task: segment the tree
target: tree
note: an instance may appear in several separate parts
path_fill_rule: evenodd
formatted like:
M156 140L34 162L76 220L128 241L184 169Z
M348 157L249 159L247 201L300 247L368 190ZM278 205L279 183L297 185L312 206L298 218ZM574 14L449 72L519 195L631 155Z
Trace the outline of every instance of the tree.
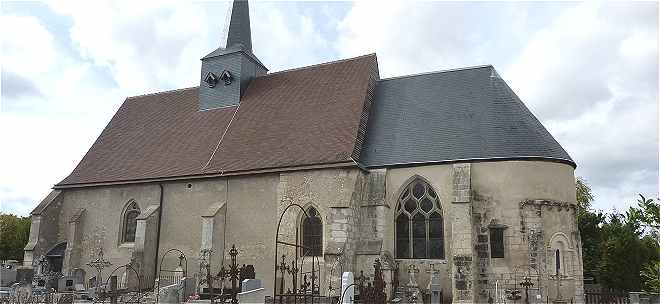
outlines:
M594 197L589 185L585 179L577 176L576 182L577 218L582 243L583 253L583 268L584 276L594 278L598 276L598 268L600 260L600 247L602 242L601 233L601 226L605 221L605 216L600 212L594 212L590 210Z
M581 177L576 177L576 198L577 204L579 209L583 211L589 210L591 208L591 204L594 198L591 189L589 185L585 179Z
M650 200L641 195L637 207L631 207L624 214L614 211L608 214L590 209L594 197L588 183L583 178L577 177L576 182L576 196L578 208L577 218L583 249L583 269L585 277L592 277L605 288L623 291L638 291L644 288L648 290L657 287L657 282L650 278L657 278L657 264L660 259L660 242L658 238L660 219L660 205L657 200Z
M660 261L656 261L647 265L646 265L640 274L644 283L644 290L649 292L660 293Z
M606 287L622 291L638 291L643 289L643 281L640 273L644 266L654 261L660 260L657 244L650 236L643 236L641 232L639 223L632 217L630 211L625 214L617 213L610 214L604 223L601 228L600 261L597 269L599 282Z
M639 224L643 232L652 236L660 247L660 199L655 200L646 198L641 194L639 194L638 207L631 207L629 211L631 218Z
M10 214L0 214L0 261L11 260L23 260L23 250L27 243L29 238L29 233L31 221L29 217L20 217Z

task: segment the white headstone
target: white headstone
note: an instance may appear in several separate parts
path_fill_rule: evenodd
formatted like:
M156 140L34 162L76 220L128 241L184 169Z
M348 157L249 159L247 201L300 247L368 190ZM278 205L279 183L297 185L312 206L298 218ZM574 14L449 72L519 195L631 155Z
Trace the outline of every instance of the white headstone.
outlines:
M249 291L258 289L262 287L260 279L244 279L242 282L241 286L242 292L247 292Z
M265 292L265 288L258 288L253 290L242 292L237 294L237 298L240 304L241 303L264 303Z
M440 304L442 301L441 296L442 288L441 283L440 270L435 268L436 264L431 263L429 268L426 272L432 274L427 288L430 292L431 297L429 302L432 304Z
M341 290L343 297L342 304L352 304L355 296L354 287L356 286L352 285L354 282L353 272L344 272L342 275L342 286Z

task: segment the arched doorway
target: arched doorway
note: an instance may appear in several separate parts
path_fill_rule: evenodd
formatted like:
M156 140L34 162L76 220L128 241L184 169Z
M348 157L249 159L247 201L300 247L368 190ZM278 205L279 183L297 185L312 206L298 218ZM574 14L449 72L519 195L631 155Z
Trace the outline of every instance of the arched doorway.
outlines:
M49 268L47 271L61 273L62 269L65 252L67 245L66 241L58 244L48 251L45 257L48 262Z

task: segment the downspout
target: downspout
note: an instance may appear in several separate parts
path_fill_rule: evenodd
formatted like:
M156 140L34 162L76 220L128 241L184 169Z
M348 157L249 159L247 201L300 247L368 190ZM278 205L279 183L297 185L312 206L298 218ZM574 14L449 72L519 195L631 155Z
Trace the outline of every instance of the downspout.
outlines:
M161 183L158 184L160 191L159 199L158 224L157 230L156 247L156 251L154 263L154 280L157 279L158 273L158 264L160 244L161 228L162 223L163 201L163 187Z

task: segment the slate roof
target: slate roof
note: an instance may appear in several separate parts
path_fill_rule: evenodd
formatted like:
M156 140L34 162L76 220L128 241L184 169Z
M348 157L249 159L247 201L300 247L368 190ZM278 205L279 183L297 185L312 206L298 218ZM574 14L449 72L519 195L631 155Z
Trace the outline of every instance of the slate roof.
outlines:
M134 181L162 178L229 173L260 169L351 162L359 155L361 139L360 130L367 130L363 112L368 111L368 89L374 85L373 73L377 73L376 55L365 56L265 75L252 80L242 98L239 106L202 111L198 111L198 88L191 88L128 98L123 104L73 172L55 187Z
M463 160L512 159L543 159L564 162L575 167L575 162L500 77L491 65L380 80L376 87L376 96L369 120L367 135L359 161L367 167L380 167L409 164L443 162Z
M202 111L198 110L198 88L191 88L128 98L72 173L54 187L60 188L109 183L146 181L152 179L235 174L319 165L361 165L368 168L471 160L540 159L563 162L575 167L575 163L565 151L499 76L491 65L379 80L376 55L365 56L269 74L253 79L238 106Z

